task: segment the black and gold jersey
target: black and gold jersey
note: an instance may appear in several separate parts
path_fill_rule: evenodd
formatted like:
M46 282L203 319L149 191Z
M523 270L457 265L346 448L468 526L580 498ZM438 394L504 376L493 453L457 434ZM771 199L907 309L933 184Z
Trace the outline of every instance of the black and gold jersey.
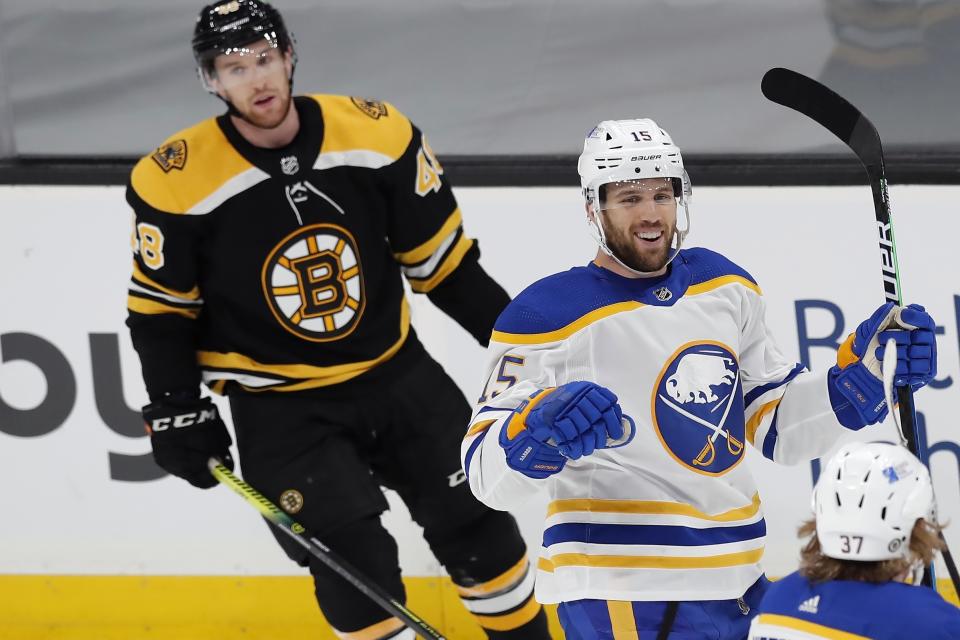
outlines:
M332 95L295 97L301 128L291 144L278 150L254 147L239 134L226 115L209 119L176 134L134 166L126 195L134 211L133 270L128 299L128 322L151 398L168 391L195 388L201 379L217 392L230 380L249 390L301 390L335 385L368 373L414 343L401 275L406 277L414 291L425 293L484 344L497 316L508 296L479 268L476 243L464 235L460 212L442 168L422 132L389 103Z

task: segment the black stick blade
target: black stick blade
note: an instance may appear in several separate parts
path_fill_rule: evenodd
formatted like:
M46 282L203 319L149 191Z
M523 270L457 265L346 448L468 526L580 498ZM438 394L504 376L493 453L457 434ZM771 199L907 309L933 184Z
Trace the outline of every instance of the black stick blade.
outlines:
M873 124L854 106L841 96L817 81L804 75L785 68L772 68L764 74L761 84L761 91L767 99L804 114L828 130L848 146L858 157L869 173L877 172L882 164L882 147L880 138Z

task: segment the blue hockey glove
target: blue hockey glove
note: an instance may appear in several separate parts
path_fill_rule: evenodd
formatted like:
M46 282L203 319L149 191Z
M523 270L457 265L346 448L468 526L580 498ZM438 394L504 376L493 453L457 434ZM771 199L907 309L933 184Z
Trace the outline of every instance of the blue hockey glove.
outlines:
M887 410L884 400L881 365L887 340L896 339L898 357L895 384L899 386L909 385L915 390L927 384L936 375L936 346L933 320L921 305L899 307L889 302L879 308L850 335L838 351L837 365L830 369L831 399L841 423L847 428L856 429L884 420Z
M568 459L577 459L607 445L608 440L616 440L623 437L622 412L612 391L591 382L577 381L536 393L517 408L501 432L500 443L506 453L508 466L530 477L541 479L560 472Z

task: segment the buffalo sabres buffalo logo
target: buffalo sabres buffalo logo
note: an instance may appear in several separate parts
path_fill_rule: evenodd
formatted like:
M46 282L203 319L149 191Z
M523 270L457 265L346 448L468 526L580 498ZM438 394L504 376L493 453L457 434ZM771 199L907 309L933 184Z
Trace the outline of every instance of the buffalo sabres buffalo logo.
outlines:
M357 108L368 116L374 119L388 116L388 111L386 106L383 102L375 100L355 97L351 97L351 101Z
M186 162L187 152L187 146L186 141L181 139L163 145L154 152L151 157L159 166L166 173L174 169L182 170Z
M718 342L695 342L684 345L669 359L661 372L654 390L652 418L657 434L672 457L691 470L708 475L719 475L727 472L740 462L743 456L745 435L744 410L738 361L730 348Z
M321 342L340 339L352 332L364 310L364 287L360 260L355 241L347 230L332 224L316 224L299 229L279 242L270 254L263 267L262 280L264 294L273 315L285 329L306 340Z

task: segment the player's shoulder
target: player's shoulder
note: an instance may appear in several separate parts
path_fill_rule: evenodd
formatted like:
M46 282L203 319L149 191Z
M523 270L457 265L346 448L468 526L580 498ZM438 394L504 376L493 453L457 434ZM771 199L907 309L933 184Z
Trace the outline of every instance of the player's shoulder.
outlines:
M797 596L805 594L809 589L809 583L798 571L771 582L764 595L762 608L765 610L771 610L777 608L778 604L782 602L793 602Z
M140 159L133 168L130 178L130 190L147 205L162 212L184 214L206 213L217 204L217 195L227 183L244 173L252 171L262 173L240 154L228 140L215 118L209 118L168 137L158 148Z
M391 103L374 99L328 94L313 94L308 96L319 104L323 120L324 132L321 153L364 152L378 154L390 162L397 160L408 147L413 135L413 126L409 119Z
M883 620L891 638L917 637L932 640L960 638L960 609L947 601L933 589L899 582L892 582L880 585L873 602L868 602L867 609L879 620ZM915 615L906 619L899 614L903 611L912 611Z
M591 313L622 300L615 297L611 298L609 289L605 287L595 273L589 267L575 267L566 271L551 275L534 282L515 297L501 314L494 327L494 339L507 342L519 335L541 335L567 328Z
M700 247L695 247L687 249L682 249L680 253L690 273L690 286L700 288L721 286L732 283L741 285L760 294L761 290L755 278L745 269L722 254L712 250Z

